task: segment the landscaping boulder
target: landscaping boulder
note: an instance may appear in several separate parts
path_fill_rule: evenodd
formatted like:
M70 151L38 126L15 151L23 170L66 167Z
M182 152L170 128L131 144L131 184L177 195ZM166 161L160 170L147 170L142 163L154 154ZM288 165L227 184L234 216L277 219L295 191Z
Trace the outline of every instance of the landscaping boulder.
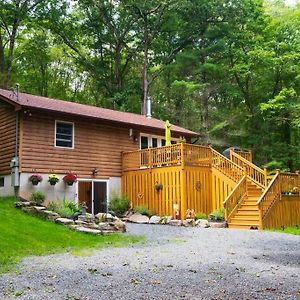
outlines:
M193 219L187 219L182 221L182 225L186 227L194 227L195 225L195 220Z
M158 224L161 218L158 216L155 215L151 217L149 221L150 224Z
M126 225L124 221L123 223L120 219L116 219L113 223L114 227L119 231L122 232L126 232Z
M66 218L57 218L55 221L55 222L60 224L67 225L74 224L74 221L70 219Z
M213 228L226 228L226 223L225 221L223 222L209 222L210 227Z
M46 207L42 206L33 206L33 208L37 211L47 210L46 209Z
M101 230L97 229L94 229L81 226L73 226L74 229L80 232L82 232L92 234L102 234Z
M136 213L134 214L128 218L129 223L130 222L142 224L149 223L149 217L144 215L138 214L140 213Z
M202 228L206 228L210 227L208 220L204 219L199 219L195 221L195 226Z
M29 206L31 205L31 202L29 201L19 201L15 203L15 205L17 208Z
M182 225L182 221L181 220L177 220L173 219L175 220L170 220L168 224L172 226L181 226Z
M47 219L51 220L55 220L60 217L59 214L52 211L47 210L43 210L42 213Z

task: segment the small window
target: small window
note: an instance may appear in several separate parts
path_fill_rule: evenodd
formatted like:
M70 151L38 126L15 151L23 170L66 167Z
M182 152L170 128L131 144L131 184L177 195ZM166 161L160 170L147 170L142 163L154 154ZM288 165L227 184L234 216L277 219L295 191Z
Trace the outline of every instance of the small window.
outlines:
M4 187L4 177L0 177L0 187Z
M58 121L56 121L55 143L56 148L57 147L72 148L74 147L74 141L73 143L74 137L74 127L73 123Z

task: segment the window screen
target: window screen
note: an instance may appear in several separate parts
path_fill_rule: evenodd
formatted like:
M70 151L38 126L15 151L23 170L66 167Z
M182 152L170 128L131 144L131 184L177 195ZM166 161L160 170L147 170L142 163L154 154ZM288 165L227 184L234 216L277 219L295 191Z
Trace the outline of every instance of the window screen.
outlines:
M55 145L58 147L62 147L73 148L73 124L71 123L69 123L57 121L56 124L56 134Z

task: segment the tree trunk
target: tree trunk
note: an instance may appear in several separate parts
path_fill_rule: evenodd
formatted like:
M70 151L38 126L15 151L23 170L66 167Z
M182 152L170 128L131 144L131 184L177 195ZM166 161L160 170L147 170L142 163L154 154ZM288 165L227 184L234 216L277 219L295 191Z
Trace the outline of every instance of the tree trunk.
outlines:
M144 59L143 63L142 82L142 95L141 112L142 116L147 114L147 104L146 106L147 101L149 84L148 77L148 59L149 41L148 22L147 16L145 16L144 19Z

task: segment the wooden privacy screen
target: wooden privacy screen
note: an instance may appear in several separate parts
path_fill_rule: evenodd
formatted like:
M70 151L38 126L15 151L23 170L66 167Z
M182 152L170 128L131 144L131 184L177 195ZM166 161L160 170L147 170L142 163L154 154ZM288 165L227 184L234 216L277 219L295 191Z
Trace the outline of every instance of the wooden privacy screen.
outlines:
M173 208L177 206L179 210L179 218L185 218L186 209L194 209L196 213L201 212L208 214L219 208L223 208L223 201L234 187L235 183L217 170L212 170L208 167L186 167L183 169L180 167L171 166L169 167L149 169L150 168L131 171L124 171L122 178L122 192L127 195L134 207L142 205L151 210L152 212L161 216L166 215L172 216L174 213Z

